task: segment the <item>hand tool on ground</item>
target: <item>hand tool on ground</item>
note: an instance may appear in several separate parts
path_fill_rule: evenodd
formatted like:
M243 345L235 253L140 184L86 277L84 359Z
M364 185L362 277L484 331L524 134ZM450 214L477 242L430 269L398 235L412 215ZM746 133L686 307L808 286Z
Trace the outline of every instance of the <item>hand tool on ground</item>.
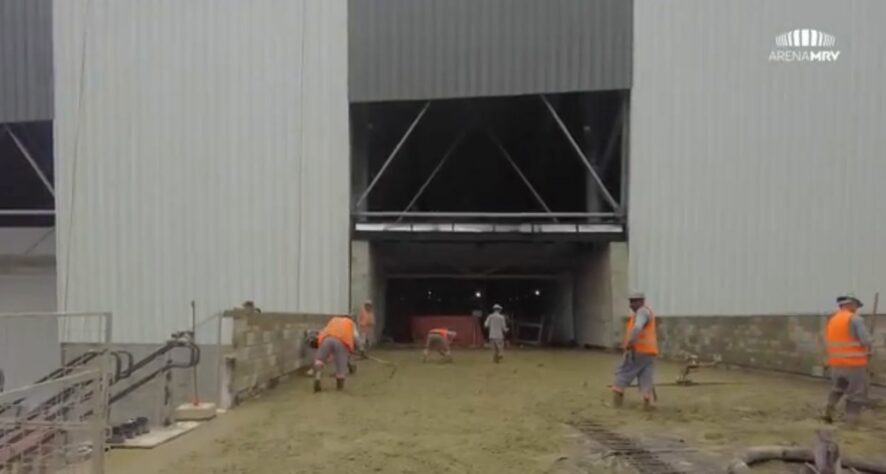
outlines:
M365 359L371 360L380 364L389 366L392 370L390 374L389 373L389 378L392 378L398 370L398 366L393 363L364 353Z

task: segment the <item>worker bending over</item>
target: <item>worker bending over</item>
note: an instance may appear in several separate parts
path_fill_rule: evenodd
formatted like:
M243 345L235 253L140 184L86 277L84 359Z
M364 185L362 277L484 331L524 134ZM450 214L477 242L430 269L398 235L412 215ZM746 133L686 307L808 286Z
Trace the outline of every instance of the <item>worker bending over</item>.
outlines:
M645 296L641 293L635 293L629 296L629 305L632 312L629 317L626 328L624 342L624 358L616 370L613 386L613 403L615 407L621 407L623 403L624 390L636 378L643 398L645 409L650 409L655 398L654 379L654 370L655 360L658 353L655 316L653 312L645 303Z
M868 362L872 347L872 339L858 310L864 305L859 299L850 294L836 298L839 310L829 318L825 332L825 342L832 386L827 402L824 418L826 422L832 423L837 403L845 396L846 400L845 408L847 420L852 425L859 421L861 410L866 401L868 378Z
M375 320L374 307L372 301L366 300L362 305L358 315L359 331L363 338L363 347L364 351L369 351L372 345L374 345L375 329Z
M429 330L427 337L425 350L424 350L422 362L426 362L429 356L429 353L431 349L437 350L445 362L452 362L451 349L451 342L457 337L457 333L446 328L438 328Z
M503 357L504 347L504 336L508 329L505 316L501 312L503 307L495 303L492 313L488 315L484 323L484 327L488 329L489 333L489 339L494 352L493 357L493 361L498 364Z
M362 352L360 337L357 326L350 317L333 317L319 334L312 346L317 348L314 363L314 392L320 392L323 368L327 360L332 356L335 366L336 389L341 391L344 387L344 383L347 373L353 371L354 367L350 362L350 354L356 351Z

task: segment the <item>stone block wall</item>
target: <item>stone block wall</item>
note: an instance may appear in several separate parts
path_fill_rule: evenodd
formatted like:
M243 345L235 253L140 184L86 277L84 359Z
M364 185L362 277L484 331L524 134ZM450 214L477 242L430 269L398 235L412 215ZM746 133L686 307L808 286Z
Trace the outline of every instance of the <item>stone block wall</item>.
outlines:
M312 351L303 344L303 335L306 330L323 328L332 315L277 313L252 313L241 311L231 311L224 314L233 320L232 346L226 357L226 367L229 390L233 403L237 403L247 397L273 385L282 377L307 366L311 363Z
M680 357L684 351L699 355L703 360L709 360L715 355L720 355L725 365L764 369L819 376L824 373L824 350L823 333L827 315L795 315L783 316L771 315L767 316L662 317L657 320L660 350L665 357ZM874 336L875 356L872 364L875 382L886 384L886 317L879 315ZM869 324L872 317L865 316Z

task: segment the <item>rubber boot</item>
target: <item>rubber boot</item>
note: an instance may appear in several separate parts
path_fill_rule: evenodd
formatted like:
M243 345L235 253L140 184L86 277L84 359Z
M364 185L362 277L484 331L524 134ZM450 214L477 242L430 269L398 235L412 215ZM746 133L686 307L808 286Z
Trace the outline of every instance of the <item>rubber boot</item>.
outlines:
M349 361L348 366L349 375L350 374L355 374L357 369L356 364L350 363Z
M644 397L643 402L643 409L646 411L654 411L655 407L653 404L651 399L647 397Z
M619 392L613 392L613 407L617 408L621 408L623 406L624 398L624 394Z
M830 424L834 422L835 406L828 403L825 408L824 414L823 414L822 418L824 422Z
M318 393L321 392L322 388L321 389L321 384L320 380L316 380L315 378L313 386L313 391L314 393Z
M336 388L338 391L342 391L344 388L344 384L345 380L341 378L337 378L336 381Z

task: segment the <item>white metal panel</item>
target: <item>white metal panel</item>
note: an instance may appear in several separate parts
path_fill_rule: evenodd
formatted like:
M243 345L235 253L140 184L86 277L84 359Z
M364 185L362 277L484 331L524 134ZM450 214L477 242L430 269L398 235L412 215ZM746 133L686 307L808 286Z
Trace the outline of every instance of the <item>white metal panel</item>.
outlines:
M349 210L346 0L188 0L56 0L55 5L56 136L58 232L59 304L63 310L109 310L115 314L115 342L155 342L190 324L189 302L196 299L200 319L253 298L263 309L346 313L348 300Z
M633 286L646 292L653 307L662 315L733 315L820 312L832 308L837 293L850 290L869 300L876 289L886 290L886 252L883 245L886 225L883 184L886 174L886 32L882 27L886 2L867 0L836 2L825 0L741 0L635 1L634 84L631 101L630 236L631 279ZM778 63L767 60L780 35L798 29L810 28L834 36L835 44L826 48L842 52L835 63Z

